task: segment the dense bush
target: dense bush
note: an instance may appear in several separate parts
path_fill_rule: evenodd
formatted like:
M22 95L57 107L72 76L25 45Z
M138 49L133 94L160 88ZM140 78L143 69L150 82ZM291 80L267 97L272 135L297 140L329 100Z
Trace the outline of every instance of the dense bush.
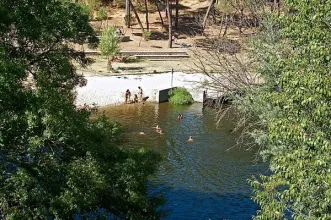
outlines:
M187 90L187 89L180 87L173 89L169 91L169 95L172 96L169 98L169 102L175 104L181 105L188 104L192 104L194 101L192 96Z

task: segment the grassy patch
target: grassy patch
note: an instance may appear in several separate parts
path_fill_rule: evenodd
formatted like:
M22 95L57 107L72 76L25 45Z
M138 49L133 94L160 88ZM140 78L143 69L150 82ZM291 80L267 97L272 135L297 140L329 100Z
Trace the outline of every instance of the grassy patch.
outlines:
M180 105L192 104L194 101L192 96L187 90L187 89L180 87L173 89L169 91L169 95L171 96L169 100L169 102L173 104Z

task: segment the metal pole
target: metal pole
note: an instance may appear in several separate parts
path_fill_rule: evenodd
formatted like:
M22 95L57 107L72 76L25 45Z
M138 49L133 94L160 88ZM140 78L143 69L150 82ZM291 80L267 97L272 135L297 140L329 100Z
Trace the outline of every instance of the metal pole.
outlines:
M173 88L173 76L174 70L172 68L171 75L172 73L171 80L171 88Z

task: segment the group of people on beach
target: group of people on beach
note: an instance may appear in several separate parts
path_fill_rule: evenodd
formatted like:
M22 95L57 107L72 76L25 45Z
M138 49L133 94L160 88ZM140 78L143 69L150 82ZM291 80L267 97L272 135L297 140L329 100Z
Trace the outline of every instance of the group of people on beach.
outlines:
M156 127L152 127L155 128L155 131L160 134L164 134L163 130L159 127L159 125L154 126ZM178 117L177 116L179 122L184 119L183 114L179 114ZM191 136L189 136L188 141L188 142L192 142L193 141L193 137ZM145 134L144 130L143 130L138 133L141 135L145 135Z
M126 104L139 103L143 103L143 91L141 87L139 85L138 88L138 94L134 94L134 96L132 100L131 97L131 93L129 89L126 90L125 97L125 102Z

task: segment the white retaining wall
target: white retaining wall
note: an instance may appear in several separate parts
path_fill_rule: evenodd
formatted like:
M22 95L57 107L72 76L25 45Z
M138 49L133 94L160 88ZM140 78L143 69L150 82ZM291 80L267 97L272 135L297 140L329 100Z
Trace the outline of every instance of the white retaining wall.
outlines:
M143 90L143 96L149 96L148 102L158 102L159 91L173 87L185 87L192 95L194 100L201 103L203 99L203 90L200 86L200 83L207 79L205 75L201 74L187 74L179 72L173 72L173 84L172 81L172 74L170 73L159 74L139 75L104 76L91 76L85 77L87 80L87 85L83 87L78 87L77 92L76 105L83 105L85 104L90 105L94 104L101 106L120 104L124 102L125 98L125 91L129 88L132 96L138 92L138 86L141 86Z

